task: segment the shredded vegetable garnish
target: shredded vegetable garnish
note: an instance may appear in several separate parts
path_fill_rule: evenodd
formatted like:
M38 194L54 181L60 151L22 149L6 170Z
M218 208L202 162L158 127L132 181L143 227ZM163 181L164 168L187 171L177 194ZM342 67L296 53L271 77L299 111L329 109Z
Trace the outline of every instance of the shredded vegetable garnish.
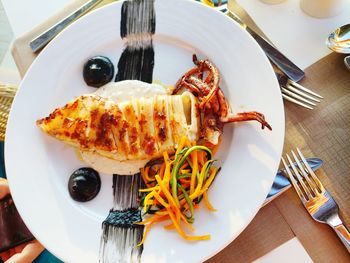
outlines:
M199 240L206 240L210 239L210 234L200 236L188 235L182 226L186 226L189 231L194 231L192 224L195 218L195 209L199 207L199 203L203 198L205 205L209 211L216 211L209 201L207 191L220 170L213 166L212 151L206 146L191 144L187 138L183 137L180 142L175 154L169 156L167 152L163 152L163 158L151 161L140 171L147 188L139 190L145 193L143 200L144 214L146 215L146 219L138 224L146 225L146 229L142 240L139 245L143 244L150 229L154 223L165 221L172 221L163 227L168 230L175 229L184 239L192 241Z

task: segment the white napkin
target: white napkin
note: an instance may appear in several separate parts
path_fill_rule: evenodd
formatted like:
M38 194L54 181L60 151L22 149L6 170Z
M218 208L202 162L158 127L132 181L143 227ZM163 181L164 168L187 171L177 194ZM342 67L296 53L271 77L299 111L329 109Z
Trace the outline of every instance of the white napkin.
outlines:
M258 0L236 0L249 14L255 22L279 50L300 67L304 69L330 53L331 51L325 46L325 41L331 31L344 24L350 23L350 1L348 1L347 7L338 15L330 18L322 19L313 18L305 14L299 7L299 0L288 0L280 4L273 5L265 4Z
M290 263L301 262L306 263L310 263L314 262L312 260L298 239L295 237L270 252L262 257L254 261L253 263L273 263L277 262Z

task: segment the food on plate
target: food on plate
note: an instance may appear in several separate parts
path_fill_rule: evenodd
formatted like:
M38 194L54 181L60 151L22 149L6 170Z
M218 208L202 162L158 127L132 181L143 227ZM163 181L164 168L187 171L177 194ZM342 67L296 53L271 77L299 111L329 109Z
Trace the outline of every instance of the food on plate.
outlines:
M174 89L166 88L156 84L149 84L138 81L125 81L107 84L91 94L82 95L70 102L62 108L58 108L47 117L37 121L37 125L46 133L80 149L82 157L87 163L100 172L112 174L123 174L128 175L137 173L146 163L152 159L160 157L165 150L169 153L174 152L181 137L185 136L192 142L210 147L211 149L218 148L225 123L232 122L254 120L260 122L263 127L272 128L266 121L263 114L256 112L246 112L233 114L225 97L219 86L219 71L209 60L198 60L194 54L193 59L195 66L183 75L176 84Z
M145 241L147 234L154 223L166 221L170 221L170 224L165 225L165 229L176 229L179 234L185 239L190 241L210 239L210 235L194 236L188 235L186 230L182 229L184 224L190 231L194 230L191 224L194 222L194 212L200 202L203 198L207 208L211 211L216 211L210 203L208 199L207 191L218 173L219 169L213 166L212 152L209 148L191 143L186 137L182 137L181 141L175 153L170 155L165 151L162 158L149 162L141 171L141 175L147 187L139 191L146 193L143 200L144 214L150 216L138 224L146 225L146 229L140 245Z
M153 83L151 84L136 80L123 80L125 81L111 82L101 87L94 92L94 94L113 101L113 102L118 103L129 100L133 98L145 98L157 95L162 95L171 94L173 87ZM139 173L140 169L149 161L147 159L143 160L129 160L121 162L105 157L93 152L80 150L80 154L83 161L101 173L110 174L117 174L130 175Z
M82 202L86 202L92 200L99 193L101 186L101 180L98 172L91 168L84 167L78 169L74 171L70 177L68 184L68 189L71 197L76 201Z
M84 64L83 71L83 77L87 85L90 86L98 88L106 84L111 81L114 75L114 68L113 64L110 60L110 59L104 56L95 56L91 58Z
M223 132L224 123L254 120L260 122L263 128L266 127L271 130L272 129L265 119L264 115L258 112L253 111L233 114L228 103L228 102L219 86L219 71L212 63L207 60L198 60L196 55L193 55L193 61L195 66L186 72L177 82L174 89L173 94L178 94L182 89L186 89L192 92L198 99L198 109L202 115L201 122L200 138L206 143L213 145L218 145L221 136Z
M207 240L211 235L191 236L182 228L183 224L193 231L194 211L202 199L210 211L215 211L208 199L207 191L218 173L219 169L213 166L213 156L220 146L224 123L256 120L265 128L271 129L263 114L254 111L250 112L233 113L225 96L219 86L219 71L209 60L199 60L193 55L194 67L185 73L177 82L174 88L132 80L104 85L94 93L79 96L61 108L58 108L47 117L37 121L38 127L46 133L75 147L80 151L82 159L98 171L110 174L134 174L140 172L147 188L139 190L145 193L143 201L144 213L151 216L139 223L147 226L141 244L144 242L148 232L154 223L168 220L172 222L164 227L167 229L175 229L185 240ZM99 177L82 177L85 173L99 175L90 168L81 168L72 175L69 182L69 190L74 200L87 201L98 192L101 184Z
M262 128L266 127L271 130L271 126L266 121L263 114L256 112L246 112L233 114L225 97L219 86L219 73L216 67L207 60L198 60L194 54L193 61L196 66L184 74L176 84L173 94L190 90L197 98L197 106L199 113L200 128L199 133L199 139L195 142L183 137L175 153L163 152L163 159L151 161L141 170L141 174L147 187L139 191L147 193L143 200L144 212L149 217L138 224L146 225L146 229L142 240L139 245L143 244L152 225L159 222L170 221L171 223L163 227L167 229L175 229L185 239L190 241L210 239L210 235L191 236L182 228L184 224L191 231L195 230L191 224L194 220L194 209L198 207L199 202L203 199L207 208L211 211L216 211L209 201L207 192L219 170L212 166L213 161L212 156L220 144L224 124L230 122L255 120L261 123Z
M163 151L170 151L174 149L181 136L186 136L193 141L197 140L198 128L195 97L189 91L179 95L158 95L146 98L137 98L117 103L94 94L82 95L63 107L57 109L46 118L37 121L37 125L44 131L50 135L74 146L83 151L96 153L104 157L121 162L132 160L149 160L161 156Z

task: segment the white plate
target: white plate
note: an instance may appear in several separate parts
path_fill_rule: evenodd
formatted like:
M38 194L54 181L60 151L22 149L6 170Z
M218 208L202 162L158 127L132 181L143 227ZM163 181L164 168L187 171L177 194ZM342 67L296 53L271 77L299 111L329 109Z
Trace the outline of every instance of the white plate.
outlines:
M178 78L192 66L191 55L195 52L202 58L209 58L221 71L221 85L235 112L255 110L262 112L273 127L273 131L261 130L260 125L254 122L228 124L225 130L224 143L219 155L223 163L221 172L210 190L210 199L218 211L210 214L204 207L197 211L194 225L198 234L211 233L211 241L186 242L175 232L164 231L161 226L154 227L147 238L142 256L143 262L196 262L205 260L221 250L240 234L260 208L272 184L280 159L284 136L284 112L280 91L271 66L263 52L250 36L225 15L192 1L155 0L156 34L154 38L155 58L154 79L173 85ZM95 199L87 203L76 203L70 197L67 190L67 182L72 171L85 165L76 157L74 149L42 133L35 125L36 120L48 115L55 107L61 106L74 97L95 90L86 86L82 78L82 66L89 57L99 54L108 56L116 64L123 49L123 43L120 37L120 26L121 1L95 11L79 20L65 30L43 50L29 70L15 99L9 120L6 137L6 169L13 197L20 213L28 227L41 243L62 260L70 262L98 262L98 254L101 231L101 223L112 206L112 176L102 175L102 190Z

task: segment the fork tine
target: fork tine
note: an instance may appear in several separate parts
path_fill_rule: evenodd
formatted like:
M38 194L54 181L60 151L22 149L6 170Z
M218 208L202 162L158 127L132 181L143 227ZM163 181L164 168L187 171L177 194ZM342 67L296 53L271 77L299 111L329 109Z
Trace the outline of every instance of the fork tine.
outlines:
M304 103L300 102L297 100L283 93L282 92L282 97L287 100L291 102L304 107L308 109L312 110L313 108L309 106Z
M322 99L324 98L320 95L312 91L297 83L291 80L289 80L289 83L297 88L298 88L304 91L317 97Z
M303 162L305 166L306 167L308 172L311 176L314 181L318 187L320 191L321 194L325 189L324 188L324 187L311 168L305 158L301 152L299 148L297 148L297 151Z
M317 185L313 182L310 179L307 172L306 173L305 169L301 163L299 159L296 155L293 150L291 152L296 162L300 172L302 173L303 178L305 178L307 184L308 184L310 192L315 196L317 195Z
M295 189L299 197L305 201L306 203L307 199L302 191L299 186L293 175L294 174L290 171L289 167L283 157L282 156L282 161L286 171L291 181L293 186Z
M286 88L293 92L298 94L310 100L312 100L316 102L320 102L320 100L313 97L309 95L303 91L300 90L296 88L292 85L289 83L290 84L286 85Z
M312 196L309 189L305 184L299 172L295 166L293 162L288 154L286 154L288 160L293 170L297 180L299 182L307 197L306 200L310 200Z
M294 98L299 100L300 101L307 103L313 106L317 105L313 102L295 93L294 93L286 88L285 87L281 87L282 92L283 92Z

